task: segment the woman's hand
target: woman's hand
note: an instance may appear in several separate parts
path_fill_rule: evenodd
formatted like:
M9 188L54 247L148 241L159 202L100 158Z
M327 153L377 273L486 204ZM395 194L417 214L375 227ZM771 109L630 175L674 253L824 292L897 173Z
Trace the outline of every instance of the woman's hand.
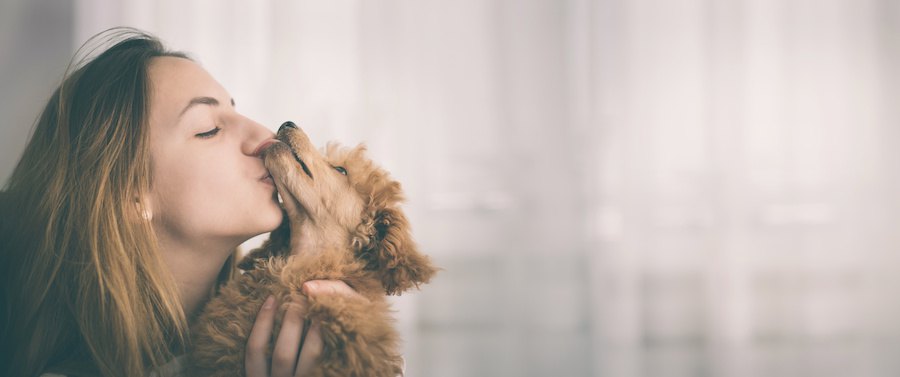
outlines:
M304 317L307 309L298 305L291 305L286 309L270 362L267 358L267 352L272 334L277 305L275 298L270 296L264 303L258 314L248 339L245 356L245 369L247 377L281 377L302 376L312 369L323 349L323 343L318 323L312 323L302 344L300 344L304 328ZM305 282L301 290L308 296L335 294L362 297L343 281L333 280L313 280Z

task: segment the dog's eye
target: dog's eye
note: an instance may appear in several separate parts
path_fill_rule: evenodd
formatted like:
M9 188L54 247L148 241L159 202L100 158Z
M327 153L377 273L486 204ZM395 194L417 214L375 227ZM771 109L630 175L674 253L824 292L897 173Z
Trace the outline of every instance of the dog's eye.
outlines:
M346 176L347 174L347 172L345 168L338 166L334 166L333 168L342 174Z

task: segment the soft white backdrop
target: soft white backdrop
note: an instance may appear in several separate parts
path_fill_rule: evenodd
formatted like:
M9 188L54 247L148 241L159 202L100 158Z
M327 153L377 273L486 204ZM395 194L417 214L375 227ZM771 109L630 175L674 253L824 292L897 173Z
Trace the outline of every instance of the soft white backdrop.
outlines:
M374 157L403 181L410 198L407 208L422 247L445 269L431 286L396 300L410 376L889 376L900 374L900 303L899 206L897 78L900 5L892 0L609 0L314 1L86 0L68 2L9 0L2 7L2 98L21 101L3 113L4 178L17 157L43 94L48 95L67 58L88 37L112 25L131 25L157 34L173 48L188 51L228 88L244 113L274 129L284 120L293 119L317 141L367 142ZM33 72L51 72L46 80Z

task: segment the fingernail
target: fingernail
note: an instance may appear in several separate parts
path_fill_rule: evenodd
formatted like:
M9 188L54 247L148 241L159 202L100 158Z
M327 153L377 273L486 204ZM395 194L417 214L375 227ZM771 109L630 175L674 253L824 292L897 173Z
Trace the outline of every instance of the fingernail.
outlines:
M270 295L266 300L263 306L264 309L271 309L274 305L275 300L274 296Z
M315 290L316 286L316 283L312 281L308 281L303 284L303 289L304 293L308 294L311 292L309 291Z

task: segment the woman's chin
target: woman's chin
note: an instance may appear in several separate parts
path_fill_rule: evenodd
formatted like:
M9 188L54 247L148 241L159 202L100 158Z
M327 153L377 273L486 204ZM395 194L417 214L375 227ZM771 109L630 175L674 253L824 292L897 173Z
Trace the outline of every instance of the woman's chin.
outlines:
M282 222L283 215L280 211L276 213L267 213L265 218L261 220L257 229L257 234L260 234L272 232L280 226Z
M269 237L269 233L277 229L281 224L283 215L279 208L279 211L273 214L267 213L266 214L265 218L260 218L258 223L253 227L253 231L248 233L244 238L244 240L240 243L250 242L252 245L245 245L242 247L251 249L261 245L262 241Z
M280 206L276 205L272 210L267 212L267 216L266 228L265 232L269 232L273 231L279 227L286 220L285 217L286 215L284 210Z
M270 232L278 228L282 223L284 216L284 211L278 203L274 196L272 201L266 204L266 206L259 211L260 221L264 233Z

